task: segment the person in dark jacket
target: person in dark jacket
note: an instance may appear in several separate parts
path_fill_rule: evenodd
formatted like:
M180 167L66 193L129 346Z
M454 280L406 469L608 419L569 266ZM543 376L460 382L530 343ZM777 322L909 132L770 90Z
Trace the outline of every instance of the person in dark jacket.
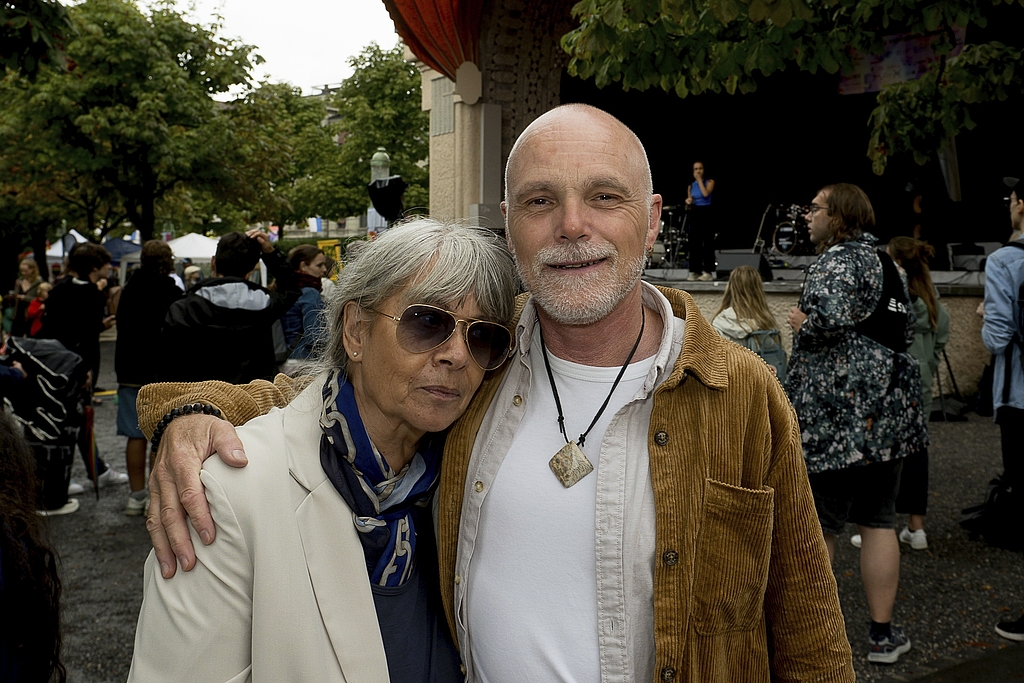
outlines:
M92 400L92 393L95 389L100 362L100 333L114 325L114 316L105 316L106 297L103 291L110 273L110 255L101 245L85 242L76 245L69 255L66 276L57 282L48 296L40 338L57 339L68 350L81 356L91 374L81 398L87 406ZM111 468L97 455L97 479L100 487L122 484L128 481L128 476ZM90 444L87 430L81 428L78 445L87 473L91 468L89 457ZM76 482L70 482L69 495L80 495L85 489Z
M143 244L141 252L141 267L135 271L124 287L119 304L118 337L115 349L115 367L118 383L117 435L127 436L126 461L131 490L124 513L132 516L143 514L148 498L145 485L147 440L139 428L136 401L139 389L144 385L156 381L159 359L159 342L161 329L170 305L183 297L183 292L171 277L174 258L170 246L162 240L150 240Z
M172 304L165 319L164 342L168 350L159 371L161 381L221 380L234 383L243 383L258 379L272 379L276 373L272 325L292 307L300 295L297 279L286 258L259 229L246 232L232 232L221 237L211 266L214 276L200 282L182 299ZM261 259L265 262L269 276L276 278L276 291L271 291L246 279Z
M867 231L876 223L872 204L860 187L842 183L824 187L815 197L806 215L811 240L821 256L808 270L807 280L798 305L791 310L788 321L795 335L785 388L800 421L803 452L817 512L830 557L834 557L836 539L848 521L855 522L862 537L861 570L870 616L868 662L891 664L911 648L911 640L891 621L898 585L900 552L895 530L895 504L904 457L927 447L927 433L921 403L920 374L916 361L905 351L913 341L915 320L905 279L889 256L875 251L876 237Z
M289 263L295 272L301 288L301 294L298 300L281 320L286 343L291 351L288 359L303 361L309 359L323 335L321 320L324 304L322 296L322 279L327 275L326 257L323 251L313 245L305 244L293 248L288 255Z

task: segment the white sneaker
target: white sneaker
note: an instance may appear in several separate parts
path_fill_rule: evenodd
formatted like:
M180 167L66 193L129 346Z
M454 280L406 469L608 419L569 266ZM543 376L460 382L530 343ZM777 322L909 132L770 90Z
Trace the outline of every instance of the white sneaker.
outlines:
M853 534L850 538L851 545L857 548L862 548L862 536L859 534Z
M85 493L85 489L83 485L76 482L72 480L69 484L68 489L68 497L74 496L81 495Z
M55 516L59 516L74 513L80 508L80 501L76 498L71 498L63 507L50 510L37 510L37 514L44 517Z
M927 537L924 529L920 529L915 531L910 531L909 527L905 527L899 534L899 538L900 542L910 545L913 550L926 550L928 547Z
M715 278L713 274L708 272L703 272L697 279L698 281L707 282L714 281Z
M135 497L134 492L128 496L124 512L127 516L139 516L144 514L148 511L149 499L148 491L143 497L139 498Z
M100 488L113 485L119 485L128 483L129 479L128 475L117 471L108 465L107 470L98 476L98 483Z
M692 282L697 281L699 276L698 273L694 272L690 272L686 279L687 281Z

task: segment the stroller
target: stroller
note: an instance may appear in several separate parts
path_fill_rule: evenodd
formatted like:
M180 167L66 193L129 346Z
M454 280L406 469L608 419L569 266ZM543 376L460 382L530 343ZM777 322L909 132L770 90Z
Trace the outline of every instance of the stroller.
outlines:
M22 425L26 440L33 449L37 464L37 477L41 488L38 499L41 510L54 510L63 507L68 501L67 493L76 442L86 423L82 401L82 387L88 370L79 355L68 350L56 340L9 337L6 345L7 357L22 364L27 376L10 395L4 397L4 408Z

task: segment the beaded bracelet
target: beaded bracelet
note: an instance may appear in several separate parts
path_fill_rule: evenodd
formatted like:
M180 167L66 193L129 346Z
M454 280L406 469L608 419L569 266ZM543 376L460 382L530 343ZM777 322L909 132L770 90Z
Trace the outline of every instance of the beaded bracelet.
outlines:
M200 414L211 415L218 418L221 418L221 411L210 404L198 403L188 404L173 409L165 415L155 427L151 441L153 452L157 450L161 439L166 428L175 418L185 415L194 414Z

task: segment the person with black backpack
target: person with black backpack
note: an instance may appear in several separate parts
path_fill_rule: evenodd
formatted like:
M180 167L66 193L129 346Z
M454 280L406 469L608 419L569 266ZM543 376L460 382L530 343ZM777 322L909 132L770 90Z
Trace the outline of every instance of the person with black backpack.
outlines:
M927 431L921 404L920 372L916 360L906 351L913 340L914 320L906 281L889 255L876 249L877 239L868 231L875 223L873 207L863 189L851 184L834 184L820 190L806 214L811 240L821 256L810 268L798 306L791 310L788 321L795 335L785 388L800 420L804 456L815 504L830 557L834 557L836 539L848 521L856 523L863 540L860 565L870 616L867 661L892 665L912 646L908 636L891 623L899 576L900 550L895 531L895 504L904 457L927 447Z
M982 340L995 359L993 378L993 403L996 421L1000 428L1004 472L1002 476L992 482L989 498L993 502L985 507L995 508L998 500L998 513L987 512L984 529L979 530L988 542L1015 549L1024 547L1024 434L1024 311L1024 197L1018 193L1024 186L1019 178L1007 177L1002 180L1011 192L1007 201L1013 232L1007 245L995 251L988 257L985 269L984 323L982 329ZM1024 615L1015 621L1000 622L995 629L999 634L1012 640L1024 641Z

